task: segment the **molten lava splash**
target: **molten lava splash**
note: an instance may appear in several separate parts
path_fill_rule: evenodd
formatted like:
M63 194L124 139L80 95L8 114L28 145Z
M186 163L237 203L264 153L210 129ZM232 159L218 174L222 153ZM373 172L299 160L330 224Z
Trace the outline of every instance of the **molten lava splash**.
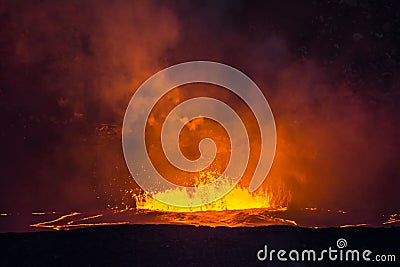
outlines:
M288 210L287 207L290 195L284 190L275 191L261 190L251 193L242 185L238 184L233 190L222 198L205 206L189 208L173 207L159 202L146 193L133 193L132 189L125 191L136 200L136 208L130 206L114 207L109 206L109 209L97 213L79 212L73 212L65 214L57 212L32 212L33 216L42 218L39 222L28 224L32 227L44 229L63 230L86 227L131 224L175 224L217 227L252 227L274 225L288 225L317 228L326 227L343 227L378 226L398 225L400 221L398 212L385 215L375 215L368 219L365 218L365 214L358 214L350 211L340 210L322 209L315 207L308 207L298 210ZM200 186L213 181L221 175L216 171L201 172L194 186ZM158 194L166 194L172 197L182 197L186 192L170 190ZM6 213L0 213L4 217L11 217ZM190 197L199 197L194 194Z
M147 194L139 195L135 195L136 203L136 208L139 210L152 210L174 212L187 212L210 211L240 210L260 208L275 210L285 210L288 202L287 197L283 197L285 192L280 192L277 194L261 190L251 193L245 188L239 184L238 184L225 196L209 204L196 207L181 207L171 206L160 202ZM163 199L170 198L185 198L188 194L191 199L209 197L203 195L189 194L186 190L169 190L157 193L163 195ZM201 172L196 182L195 186L200 186L216 180L220 175L217 171L208 171L204 172ZM212 192L209 194L213 195L218 192Z
M112 207L109 204L109 209L101 213L92 214L77 212L73 212L40 222L31 224L32 227L59 230L63 229L66 230L74 228L111 225L146 223L153 224L181 224L198 225L215 227L219 226L232 227L270 225L297 225L296 222L287 218L280 218L276 216L278 212L283 212L287 210L288 198L284 191L275 194L270 191L261 190L251 193L245 187L238 184L226 195L222 198L206 205L190 208L170 206L158 201L146 193L136 193L131 189L125 189L127 195L131 195L135 200L136 208L133 208L128 205L120 207ZM222 175L217 171L210 170L200 172L193 185L194 187L198 187L214 181ZM185 191L176 189L157 193L168 197L175 198L183 197L189 194L191 198L208 197L203 195L190 194ZM31 215L41 215L43 216L54 215L56 213L36 212ZM211 192L212 195L217 192Z

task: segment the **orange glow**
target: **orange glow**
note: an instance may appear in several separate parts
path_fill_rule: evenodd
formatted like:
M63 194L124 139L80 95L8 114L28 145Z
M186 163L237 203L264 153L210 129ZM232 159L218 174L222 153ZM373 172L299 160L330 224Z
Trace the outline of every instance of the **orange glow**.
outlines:
M161 139L162 126L165 121L168 114L178 105L190 99L198 97L211 97L226 103L236 112L246 127L250 146L249 162L243 175L243 179L249 182L257 166L260 153L260 149L261 135L257 120L251 110L246 103L237 96L231 93L227 89L213 85L195 84L181 86L170 91L165 96L158 101L151 112L147 121L145 136L148 155L157 171L166 179L175 184L183 186L195 186L201 176L201 172L186 172L177 168L169 162L163 150ZM200 141L205 138L210 138L216 143L216 156L213 162L206 168L201 171L206 172L216 172L223 173L227 166L231 155L231 146L229 136L224 127L218 123L207 118L198 118L186 123L179 136L179 146L183 155L190 160L195 160L201 155L198 149Z
M103 216L103 214L99 214L91 216L85 216L81 218L75 218L83 213L77 212L73 212L68 214L63 215L53 220L46 221L37 223L30 225L31 227L42 228L46 228L56 230L68 230L72 228L91 227L95 226L118 225L127 224L127 222L102 222L84 223L80 223L80 222L98 218Z
M305 210L314 211L316 211L318 209L314 207L306 207Z
M226 103L236 112L244 124L247 131L250 148L248 163L239 183L225 196L209 204L192 208L170 206L160 202L146 193L132 193L130 189L126 189L126 195L134 196L136 209L143 210L178 212L218 211L233 210L258 209L285 210L290 199L290 192L282 186L283 182L279 175L275 174L276 179L271 179L255 192L251 193L247 189L257 166L260 154L261 135L257 120L249 107L237 96L231 93L225 88L207 84L192 84L175 88L161 98L150 113L146 128L146 148L153 165L164 178L175 184L190 187L197 187L208 184L218 179L227 167L231 154L231 144L226 130L214 121L204 118L198 118L186 123L179 136L179 146L183 155L190 160L194 160L200 157L199 144L203 138L211 138L216 144L216 156L214 160L207 168L197 172L186 172L178 169L167 160L161 142L161 134L163 123L173 108L186 100L197 97L212 97ZM194 195L186 190L168 190L154 194L162 199L185 199L189 194L194 203L205 202L203 198L212 199L214 195L220 195L219 192L210 192L209 196ZM225 184L221 187L230 188L230 184ZM186 206L192 206L188 202Z
M52 220L48 220L30 225L32 227L39 228L43 228L55 230L67 230L77 228L100 226L122 225L129 224L163 224L190 225L216 227L222 226L227 227L251 227L273 225L287 225L298 226L294 220L276 217L275 211L260 209L214 211L182 212L169 212L142 210L127 209L115 212L109 210L99 214L92 215L76 212L74 212L60 216Z
M365 227L370 225L363 223L359 223L361 224L349 224L338 226L341 228L357 227Z
M53 211L51 212L32 212L32 215L44 215L57 214L57 212Z
M389 218L386 222L383 222L383 225L393 224L398 223L400 223L400 214L394 213L396 214L391 214Z
M145 194L135 196L136 200L136 208L139 210L151 210L175 212L187 212L210 211L239 210L264 208L262 209L281 210L285 210L287 205L287 199L281 198L284 192L280 194L275 194L271 192L259 190L255 192L251 193L245 188L239 184L232 189L229 193L222 198L207 205L196 207L190 207L192 208L170 206L156 200L149 195ZM196 186L198 186L209 183L211 181L220 176L217 171L204 171L206 172L201 172L199 177L196 181ZM175 190L168 190L157 194L164 194L164 196L172 198L179 198L189 194L185 191ZM198 195L191 195L192 198L205 197Z

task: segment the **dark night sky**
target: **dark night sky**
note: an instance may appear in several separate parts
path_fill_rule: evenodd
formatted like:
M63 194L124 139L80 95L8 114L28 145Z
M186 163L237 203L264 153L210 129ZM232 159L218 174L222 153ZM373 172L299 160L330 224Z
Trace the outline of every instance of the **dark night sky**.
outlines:
M108 203L121 199L120 189L134 185L123 160L120 133L124 111L135 89L148 77L167 66L191 60L211 60L231 65L249 75L262 89L270 104L275 116L278 134L278 151L271 175L279 179L292 196L291 207L311 206L374 210L379 209L398 209L400 181L400 93L400 10L396 1L325 1L263 1L201 1L194 3L187 1L9 1L1 0L0 5L0 114L1 179L0 212L46 210L87 210L104 209ZM102 124L115 125L108 136Z

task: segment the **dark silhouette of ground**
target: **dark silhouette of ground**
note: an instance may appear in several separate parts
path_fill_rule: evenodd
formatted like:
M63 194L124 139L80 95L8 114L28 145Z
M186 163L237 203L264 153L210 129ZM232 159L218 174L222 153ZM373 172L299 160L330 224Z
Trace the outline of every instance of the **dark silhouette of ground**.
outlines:
M313 249L320 251L329 247L337 249L336 241L340 238L344 238L347 242L346 249L371 250L374 254L394 254L397 258L397 265L400 260L399 250L400 228L396 227L388 228L334 228L316 229L285 226L277 226L246 228L203 227L168 225L127 225L123 226L98 227L64 231L57 231L26 233L8 233L0 235L0 266L250 266L254 265L269 266L384 266L389 265L375 262L337 262L326 261L314 263L308 262L278 262L276 254L273 262L257 260L257 252L267 244L269 249L301 250L306 249Z

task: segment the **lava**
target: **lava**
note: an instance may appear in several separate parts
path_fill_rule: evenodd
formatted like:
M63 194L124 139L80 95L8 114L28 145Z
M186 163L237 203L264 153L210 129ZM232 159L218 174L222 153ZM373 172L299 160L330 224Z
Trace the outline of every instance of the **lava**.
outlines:
M46 228L56 230L68 230L72 228L92 227L96 226L119 225L126 224L129 222L102 222L82 223L80 222L94 219L99 218L103 216L103 214L97 214L97 215L78 217L83 214L79 212L73 212L61 216L55 219L47 221L37 223L30 225L31 227L42 228Z
M225 196L209 204L195 207L178 207L165 204L158 201L156 199L145 193L135 195L136 203L136 208L139 210L150 210L174 212L187 212L210 211L242 210L251 209L259 209L282 210L287 209L288 199L282 198L284 192L275 193L271 191L265 191L261 190L251 193L239 183ZM191 194L190 192L179 190L167 190L156 194L163 194L168 198L179 198L189 194L191 198L203 198L209 196ZM216 171L206 171L200 172L200 176L196 179L196 185L200 186L216 179L220 174Z
M393 214L389 215L389 219L386 221L382 223L385 225L399 223L400 223L400 214L394 213L396 214Z

